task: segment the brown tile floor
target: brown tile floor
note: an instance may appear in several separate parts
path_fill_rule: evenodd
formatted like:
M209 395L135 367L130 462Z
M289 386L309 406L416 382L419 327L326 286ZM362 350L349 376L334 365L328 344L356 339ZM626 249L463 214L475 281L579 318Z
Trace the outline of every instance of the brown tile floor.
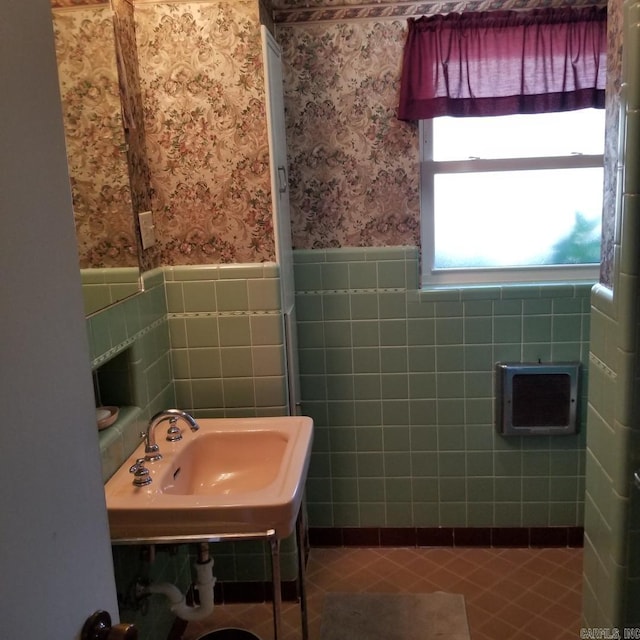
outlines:
M581 601L582 550L561 548L537 549L427 548L313 548L310 554L307 571L308 612L310 640L318 640L323 597L328 591L391 592L421 592L444 591L464 594L471 640L572 640L579 638ZM270 604L236 605L217 606L209 620L188 625L182 640L195 640L207 632L218 628L235 627L248 629L265 640L274 638ZM298 604L283 603L283 640L301 639Z

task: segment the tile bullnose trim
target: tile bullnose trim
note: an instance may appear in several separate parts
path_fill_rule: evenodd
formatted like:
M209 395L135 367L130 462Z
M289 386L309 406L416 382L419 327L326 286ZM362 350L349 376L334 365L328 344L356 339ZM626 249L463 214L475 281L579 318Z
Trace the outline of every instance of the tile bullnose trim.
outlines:
M91 369L93 371L103 364L134 344L139 339L163 324L167 322L166 316L158 319L146 326L138 332L122 341L96 356L91 361Z
M482 547L501 548L514 547L539 548L560 547L579 548L583 546L584 527L559 526L555 527L429 527L425 528L363 527L312 527L308 530L311 547L389 547L393 546L416 547L438 546L443 547Z

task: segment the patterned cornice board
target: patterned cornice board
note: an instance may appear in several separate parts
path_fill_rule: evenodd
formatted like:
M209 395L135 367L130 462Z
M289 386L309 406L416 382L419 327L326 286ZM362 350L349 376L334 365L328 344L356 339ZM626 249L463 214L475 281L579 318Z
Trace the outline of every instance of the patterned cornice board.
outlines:
M319 2L317 7L309 7L310 2L305 2L305 7L293 7L289 8L279 7L274 10L274 21L280 25L314 22L378 19L387 18L391 19L406 18L414 16L442 14L467 11L518 10L558 6L606 6L606 1L578 0L569 3L564 0L465 0L457 2L393 2L370 4L345 5L333 7L322 6Z

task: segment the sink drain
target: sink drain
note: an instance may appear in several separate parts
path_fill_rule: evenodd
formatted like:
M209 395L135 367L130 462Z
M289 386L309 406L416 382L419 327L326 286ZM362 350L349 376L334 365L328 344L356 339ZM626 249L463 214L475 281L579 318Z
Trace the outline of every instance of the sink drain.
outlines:
M261 640L258 636L246 630L234 628L226 628L213 631L199 637L197 640Z

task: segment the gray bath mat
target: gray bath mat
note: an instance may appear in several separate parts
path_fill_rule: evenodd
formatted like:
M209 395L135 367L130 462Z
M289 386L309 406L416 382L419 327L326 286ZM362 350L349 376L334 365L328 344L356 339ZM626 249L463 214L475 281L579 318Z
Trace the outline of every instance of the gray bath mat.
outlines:
M326 594L322 614L320 640L441 640L470 640L469 632L463 595L436 592L425 594L332 593Z

